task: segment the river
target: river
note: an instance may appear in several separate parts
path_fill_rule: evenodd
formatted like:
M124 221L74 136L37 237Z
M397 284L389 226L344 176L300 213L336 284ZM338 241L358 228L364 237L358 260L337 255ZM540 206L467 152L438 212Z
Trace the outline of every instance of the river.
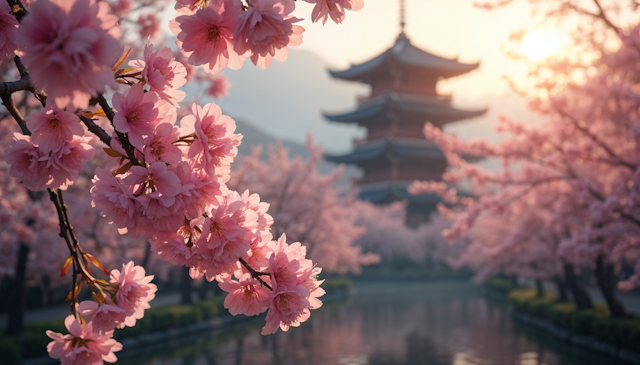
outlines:
M504 302L485 298L476 286L461 282L437 282L422 284L370 284L359 286L356 294L347 299L331 301L312 313L311 318L299 328L269 336L259 335L263 320L259 319L221 331L202 333L172 342L160 343L154 348L142 349L134 354L124 354L117 363L123 365L335 365L530 365L588 365L617 364L614 360L572 348L544 334L514 323Z

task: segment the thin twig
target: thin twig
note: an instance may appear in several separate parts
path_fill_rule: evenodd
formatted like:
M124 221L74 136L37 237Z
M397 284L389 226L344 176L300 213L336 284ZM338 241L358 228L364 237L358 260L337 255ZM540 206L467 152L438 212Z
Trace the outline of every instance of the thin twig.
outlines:
M12 116L16 121L20 127L21 130L24 135L31 135L31 133L27 127L24 119L19 111L14 104L12 99L11 94L1 94L0 97L7 110Z
M104 143L109 146L112 138L106 131L95 123L92 119L82 116L79 117L87 127L89 131L98 136L100 140Z
M270 275L269 273L261 272L259 272L253 269L244 259L240 258L239 257L239 262L249 271L252 277L258 280L261 284L262 285L273 291L272 287L261 279L260 276L263 276Z
M135 156L134 147L130 143L127 136L123 133L119 132L114 125L114 129L122 146L126 153L132 165L136 166L140 166L139 162ZM113 111L107 101L102 94L98 94L97 99L105 114L110 121L112 126L115 115Z

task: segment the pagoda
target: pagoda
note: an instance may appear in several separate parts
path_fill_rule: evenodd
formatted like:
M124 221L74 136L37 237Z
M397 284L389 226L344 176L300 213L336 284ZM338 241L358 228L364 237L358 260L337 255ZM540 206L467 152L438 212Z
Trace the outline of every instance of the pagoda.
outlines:
M467 64L435 55L413 45L404 32L404 19L400 22L402 30L393 46L372 59L342 71L330 71L331 76L338 79L368 84L372 88L369 96L360 99L355 110L339 114L323 114L331 122L356 124L367 129L366 138L354 141L354 148L352 152L342 155L324 155L328 161L356 165L363 170L363 177L356 181L361 199L370 201L376 204L386 204L397 200L408 201L407 224L415 226L427 219L440 200L437 196L429 194L415 195L409 194L406 187L415 180L441 180L447 166L444 154L434 142L425 139L422 130L426 121L440 128L449 123L482 115L486 110L461 110L452 106L450 96L437 94L436 87L437 81L467 73L477 68L479 63Z

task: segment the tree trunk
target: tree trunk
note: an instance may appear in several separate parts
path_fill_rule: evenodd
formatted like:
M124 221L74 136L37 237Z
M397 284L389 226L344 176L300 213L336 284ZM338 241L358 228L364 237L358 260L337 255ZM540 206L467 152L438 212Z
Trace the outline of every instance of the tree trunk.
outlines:
M6 335L12 335L21 336L24 322L24 312L26 301L26 289L27 265L29 250L29 246L25 244L20 243L14 280L12 281L10 294L7 311L7 320Z
M573 265L569 264L564 264L564 273L566 282L571 292L576 303L577 309L593 309L593 303L588 293L581 282L577 278L574 271Z
M145 255L141 266L146 270L148 270L148 266L150 258L151 250L150 242L146 240L145 245Z
M42 277L41 282L42 299L41 304L44 309L48 308L51 303L51 295L52 291L51 286L51 281L50 276L46 275Z
M517 288L518 287L518 283L517 276L513 275L514 276L510 276L510 279L512 284L514 288Z
M616 277L613 265L604 262L604 258L601 254L597 259L594 273L599 288L604 297L612 317L626 318L627 314L624 306L620 300L615 296Z
M557 276L553 279L557 289L558 299L559 302L567 302L569 301L568 294L567 289L568 291L567 284L561 277Z
M537 295L539 297L544 297L544 293L543 284L542 280L538 279L535 280Z
M181 267L181 304L192 304L192 299L191 295L192 291L192 284L193 280L191 278L189 274L189 267Z
M208 293L212 283L208 282L207 280L203 280L201 284L198 286L197 291L199 299L202 301L206 300L207 298Z

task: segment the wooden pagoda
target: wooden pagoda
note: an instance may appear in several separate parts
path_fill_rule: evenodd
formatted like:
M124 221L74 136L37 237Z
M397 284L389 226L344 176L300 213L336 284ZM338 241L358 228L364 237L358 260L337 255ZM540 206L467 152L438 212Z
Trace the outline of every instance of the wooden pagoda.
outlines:
M402 31L394 45L375 58L342 71L329 71L332 77L344 80L365 83L371 86L371 94L360 100L355 110L340 114L323 114L329 121L340 123L352 123L366 128L367 132L365 139L354 141L354 151L343 155L326 155L327 160L337 163L355 164L363 170L364 176L356 182L360 192L360 198L378 204L384 204L399 200L408 201L407 224L416 225L426 220L440 200L437 196L426 194L415 196L407 193L407 186L415 180L440 180L447 167L444 155L435 143L425 139L422 130L426 121L440 127L448 123L482 115L486 110L461 110L452 106L450 96L438 95L436 85L439 80L464 74L477 68L479 63L469 64L461 63L454 59L443 58L423 50L413 45Z

